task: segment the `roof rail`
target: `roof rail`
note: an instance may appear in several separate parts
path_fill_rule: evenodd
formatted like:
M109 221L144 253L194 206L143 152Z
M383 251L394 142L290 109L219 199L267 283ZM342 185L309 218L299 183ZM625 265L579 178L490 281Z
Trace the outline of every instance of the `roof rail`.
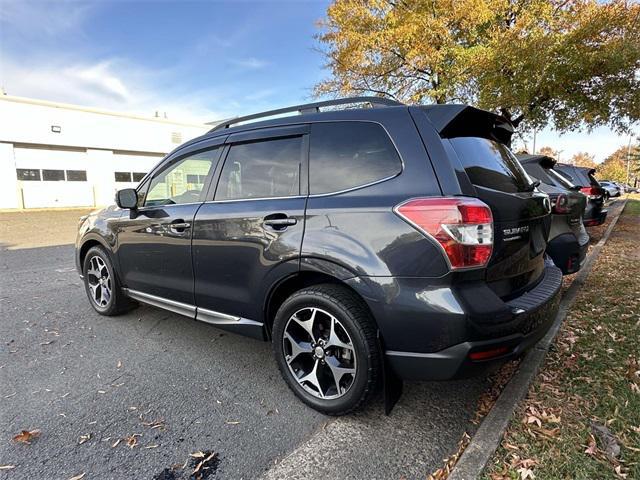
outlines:
M209 133L222 129L230 128L230 126L238 123L265 117L269 117L286 113L297 112L300 114L314 113L319 112L321 107L325 107L339 105L345 105L361 103L367 103L371 105L382 106L396 106L405 105L400 102L386 98L381 97L363 96L351 97L298 105L234 118L230 119L224 120L209 131Z

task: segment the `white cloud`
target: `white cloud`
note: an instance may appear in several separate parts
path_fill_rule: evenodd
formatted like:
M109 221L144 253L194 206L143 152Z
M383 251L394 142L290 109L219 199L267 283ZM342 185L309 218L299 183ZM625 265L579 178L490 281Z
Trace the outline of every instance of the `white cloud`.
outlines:
M0 24L10 29L15 33L28 38L50 36L76 29L98 5L97 3L81 2L69 0L47 1L11 0L1 0L0 13Z
M155 111L166 112L169 119L193 122L207 122L236 115L235 111L215 111L206 107L220 94L212 91L180 91L169 79L163 78L170 85L164 88L160 86L160 80L165 76L165 72L145 69L120 59L109 59L98 62L74 61L63 58L52 59L46 63L40 61L38 65L28 65L0 54L0 83L7 94L100 108L152 116Z
M266 61L252 57L248 57L250 58L238 59L229 61L233 64L243 68L250 69L260 69L266 67L269 63Z

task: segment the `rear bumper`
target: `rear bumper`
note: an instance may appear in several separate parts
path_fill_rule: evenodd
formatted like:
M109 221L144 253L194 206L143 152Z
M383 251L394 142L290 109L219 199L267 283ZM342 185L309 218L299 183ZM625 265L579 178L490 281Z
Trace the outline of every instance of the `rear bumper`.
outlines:
M566 233L553 238L548 244L547 249L547 253L551 258L556 266L561 269L563 275L572 274L579 271L585 260L588 247L588 241L581 246L573 233Z
M597 226L602 225L605 221L607 216L608 210L600 210L594 208L591 212L590 216L584 218L583 223L587 227Z
M505 307L512 313L512 319L505 324L497 321L493 326L496 332L512 330L509 335L496 335L492 338L464 341L435 352L428 353L400 351L390 349L385 352L387 361L398 376L408 380L442 380L472 376L483 372L511 358L517 357L537 343L547 332L555 319L559 304L562 279L561 270L549 264L545 269L544 277L538 285L520 297L504 303ZM489 351L500 352L490 358L482 360L473 360L470 355ZM517 325L515 332L507 325ZM470 317L468 323L475 323ZM477 329L471 326L470 331Z

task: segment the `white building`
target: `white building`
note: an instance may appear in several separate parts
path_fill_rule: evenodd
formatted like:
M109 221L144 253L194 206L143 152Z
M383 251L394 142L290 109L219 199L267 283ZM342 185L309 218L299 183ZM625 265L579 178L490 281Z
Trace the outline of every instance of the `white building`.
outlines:
M166 154L182 143L206 132L212 126L197 124L179 123L162 118L138 116L72 105L5 95L0 95L0 209L89 206L111 205L116 190L132 186Z

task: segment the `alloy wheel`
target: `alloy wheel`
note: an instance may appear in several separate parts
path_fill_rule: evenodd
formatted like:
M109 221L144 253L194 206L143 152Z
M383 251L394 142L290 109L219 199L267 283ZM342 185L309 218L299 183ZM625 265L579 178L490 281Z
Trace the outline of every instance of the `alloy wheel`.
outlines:
M112 281L108 269L104 260L98 256L93 256L89 261L89 267L87 271L87 284L91 293L91 298L98 307L105 308L109 303L112 293Z
M338 398L346 394L354 382L357 368L355 350L351 339L346 329L336 317L323 309L312 307L308 307L299 310L290 317L284 329L283 342L283 350L286 362L294 378L303 389L315 397L326 400Z

